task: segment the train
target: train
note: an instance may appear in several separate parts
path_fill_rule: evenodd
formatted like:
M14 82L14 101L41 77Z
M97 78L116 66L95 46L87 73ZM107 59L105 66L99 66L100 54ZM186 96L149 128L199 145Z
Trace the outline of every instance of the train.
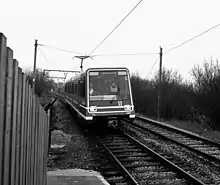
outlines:
M120 125L123 119L126 118L133 121L135 117L135 110L132 95L132 91L130 79L130 73L128 69L124 67L119 68L90 68L81 73L74 76L67 81L64 86L64 94L70 104L75 111L79 119L81 119L80 124L85 127L90 127L98 123L106 126L110 123L115 123L118 125Z

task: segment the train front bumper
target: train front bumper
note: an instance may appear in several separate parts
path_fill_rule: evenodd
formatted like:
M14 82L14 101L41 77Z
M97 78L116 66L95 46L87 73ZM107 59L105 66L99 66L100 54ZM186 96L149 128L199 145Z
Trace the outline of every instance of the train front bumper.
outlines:
M106 116L107 117L120 117L135 118L134 106L126 105L124 106L118 106L106 107L102 107L90 106L90 108L86 110L88 110L88 114L89 116L100 117Z

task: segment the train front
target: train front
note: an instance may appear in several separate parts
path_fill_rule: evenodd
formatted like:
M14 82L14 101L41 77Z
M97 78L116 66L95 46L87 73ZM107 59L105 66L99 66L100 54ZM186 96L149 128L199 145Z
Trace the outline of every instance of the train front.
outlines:
M94 118L94 120L98 120L102 119L109 120L116 120L119 122L124 118L133 119L135 118L135 114L132 96L129 71L125 68L121 69L91 69L87 71L87 91L88 95L87 96L89 110L88 108L88 114Z

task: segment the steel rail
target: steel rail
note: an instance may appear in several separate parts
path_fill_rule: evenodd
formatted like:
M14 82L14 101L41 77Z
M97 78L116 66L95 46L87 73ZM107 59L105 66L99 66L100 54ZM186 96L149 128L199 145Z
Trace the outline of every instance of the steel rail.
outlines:
M184 134L192 137L196 139L200 139L201 140L209 143L212 144L212 145L220 148L220 143L213 141L210 140L201 136L197 135L193 133L191 133L187 131L182 129L176 128L173 126L167 125L161 122L159 122L155 120L150 119L142 116L136 115L136 119L142 120L143 121L148 122L152 124L157 125L164 128L172 130L181 134Z
M211 162L210 163L214 161L215 162L219 163L220 165L220 159L216 157L201 151L185 144L173 139L174 138L171 138L160 133L158 133L158 132L145 127L129 121L130 120L126 120L126 123L131 124L133 126L137 127L141 129L149 132L160 137L169 141L171 141L185 148L189 149L189 150L194 152L202 156L207 158L208 159L213 161L209 161L207 162Z

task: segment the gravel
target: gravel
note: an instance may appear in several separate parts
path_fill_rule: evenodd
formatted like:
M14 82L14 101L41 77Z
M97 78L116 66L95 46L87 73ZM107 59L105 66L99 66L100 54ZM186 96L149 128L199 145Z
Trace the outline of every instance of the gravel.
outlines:
M66 153L56 158L49 157L48 162L48 170L63 169L69 169L78 168L88 170L94 170L98 171L99 167L106 164L106 160L102 150L97 146L95 137L91 134L85 132L82 128L77 125L75 120L73 119L72 112L68 111L67 106L60 101L58 99L53 106L52 115L52 128L57 130L53 130L51 134L51 144L56 145L65 145Z
M219 184L220 180L220 177L219 166L214 164L213 165L208 163L203 158L201 159L193 153L179 146L168 141L165 141L154 135L150 133L144 132L139 129L135 128L133 128L130 126L125 125L124 128L127 132L140 141L144 144L145 144L149 147L151 146L155 148L155 147L161 151L166 154L167 157L173 157L179 161L180 161L190 167L191 171L191 175L194 175L204 182L210 181L214 184Z

